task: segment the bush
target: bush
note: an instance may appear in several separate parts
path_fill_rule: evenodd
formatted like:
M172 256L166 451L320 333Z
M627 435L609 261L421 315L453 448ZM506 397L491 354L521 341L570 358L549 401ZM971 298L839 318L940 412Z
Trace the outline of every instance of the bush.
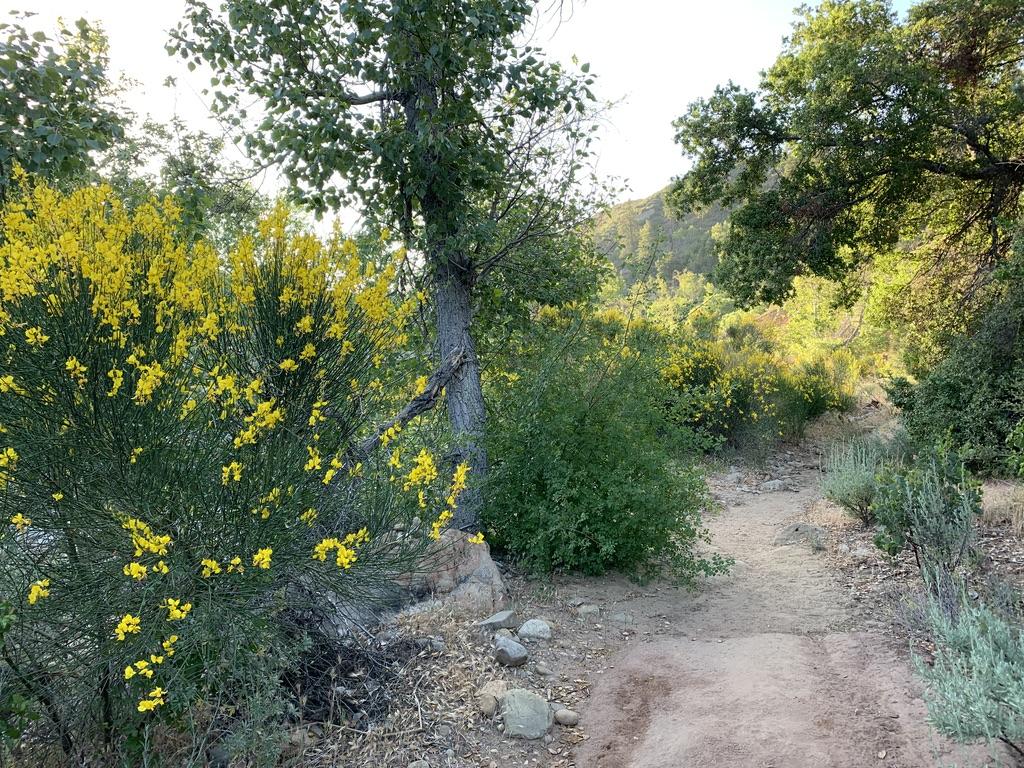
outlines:
M585 323L555 327L533 345L538 351L520 361L522 374L494 394L501 418L490 421L501 424L489 436L492 455L498 458L490 472L485 521L492 542L532 571L577 570L596 575L612 568L642 576L668 565L675 575L684 579L717 572L725 565L719 558L703 559L696 549L708 536L701 523L701 511L708 501L703 478L691 460L669 449L681 435L664 417L665 388L657 374L656 350L642 334L630 334Z
M933 596L927 604L926 614L935 650L931 666L920 658L915 658L917 669L926 682L925 698L931 722L941 733L959 742L970 742L982 739L1002 742L1024 758L1020 745L1024 740L1024 639L1019 620L969 599L961 583L960 598L951 611L950 602Z
M824 494L867 526L874 522L874 513L872 507L876 495L878 475L884 465L884 448L877 439L859 439L836 444L827 451L821 485Z
M450 483L412 431L384 433L390 456L377 456L361 441L396 398L406 399L414 386L396 360L403 355L404 323L414 304L393 297L393 267L362 262L351 241L326 241L295 231L281 207L224 259L205 245L186 246L177 236L173 202L143 205L129 214L106 188L88 188L63 196L41 185L0 211L3 351L0 355L0 475L4 526L0 528L0 596L16 607L4 639L0 681L13 679L41 717L30 742L36 750L55 743L73 764L203 764L208 740L230 746L249 764L274 763L284 720L299 704L281 688L282 674L338 614L338 605L365 606L371 592L407 566L428 543L426 535L400 536L393 525L421 514L441 529L466 478L463 467Z
M974 523L980 511L979 484L969 473L960 455L946 448L937 448L924 453L909 469L887 469L880 475L875 500L871 508L880 527L874 540L879 548L894 556L909 546L913 552L918 566L922 571L936 569L952 572L966 559L973 557Z
M1004 470L1008 453L1007 439L1014 428L1024 417L1024 291L1020 279L1009 285L1006 297L977 322L971 332L953 340L943 359L914 386L904 379L894 381L888 388L893 403L902 410L902 418L912 438L922 445L947 440L977 469L992 472Z

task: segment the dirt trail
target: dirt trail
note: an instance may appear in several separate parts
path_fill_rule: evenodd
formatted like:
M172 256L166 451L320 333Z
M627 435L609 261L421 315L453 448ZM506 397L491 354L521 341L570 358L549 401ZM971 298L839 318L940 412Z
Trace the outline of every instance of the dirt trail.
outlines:
M787 476L787 490L758 493L744 487L736 472L712 477L712 488L724 508L710 523L715 548L736 558L733 571L694 594L671 592L653 603L649 595L616 607L662 623L667 632L647 642L630 643L609 660L610 665L595 685L582 716L590 737L575 753L578 768L709 768L714 767L813 768L920 768L942 765L981 766L991 762L984 749L965 749L940 740L927 726L919 687L903 652L887 636L861 627L847 593L837 584L822 555L807 544L775 546L775 537L788 523L798 520L819 497L816 452L810 440L775 469Z

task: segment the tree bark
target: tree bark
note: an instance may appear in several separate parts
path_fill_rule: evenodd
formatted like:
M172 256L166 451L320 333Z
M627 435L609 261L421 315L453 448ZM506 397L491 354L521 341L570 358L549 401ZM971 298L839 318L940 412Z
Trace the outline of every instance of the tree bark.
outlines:
M480 367L471 333L472 307L471 299L472 269L454 262L443 253L433 253L432 258L435 281L433 297L436 309L437 352L440 364L462 351L465 360L448 382L446 388L446 403L449 421L455 443L453 453L453 465L465 461L470 466L469 487L461 495L452 525L461 530L474 531L479 528L482 503L481 485L486 478L488 463L484 439L486 415L482 390Z

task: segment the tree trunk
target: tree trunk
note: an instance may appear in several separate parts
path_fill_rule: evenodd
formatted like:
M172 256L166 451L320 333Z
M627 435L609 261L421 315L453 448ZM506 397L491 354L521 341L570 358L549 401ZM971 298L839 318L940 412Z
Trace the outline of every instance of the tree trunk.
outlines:
M437 350L440 365L459 349L465 353L465 361L446 386L446 402L449 420L455 442L454 451L454 464L464 461L470 465L469 486L461 496L452 525L460 530L473 531L479 530L482 502L481 485L486 478L488 465L484 437L486 415L481 384L480 367L470 329L472 317L471 291L472 275L470 268L462 268L442 253L432 255L435 279L434 298L436 309Z

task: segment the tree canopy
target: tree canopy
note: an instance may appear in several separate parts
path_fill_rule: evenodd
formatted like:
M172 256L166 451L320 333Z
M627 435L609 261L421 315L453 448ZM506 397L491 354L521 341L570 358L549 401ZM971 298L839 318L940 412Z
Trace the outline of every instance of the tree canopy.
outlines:
M1024 175L1024 6L1017 0L926 0L914 6L902 22L886 0L827 0L816 8L804 7L782 52L753 92L729 82L695 103L676 122L678 144L695 162L691 171L676 181L672 195L673 208L682 214L718 203L733 209L719 244L718 281L744 303L779 301L791 293L793 278L803 273L836 278L900 244L917 252L925 272L957 263L958 294L969 301L1009 254L1013 230L1007 224L1020 215Z

